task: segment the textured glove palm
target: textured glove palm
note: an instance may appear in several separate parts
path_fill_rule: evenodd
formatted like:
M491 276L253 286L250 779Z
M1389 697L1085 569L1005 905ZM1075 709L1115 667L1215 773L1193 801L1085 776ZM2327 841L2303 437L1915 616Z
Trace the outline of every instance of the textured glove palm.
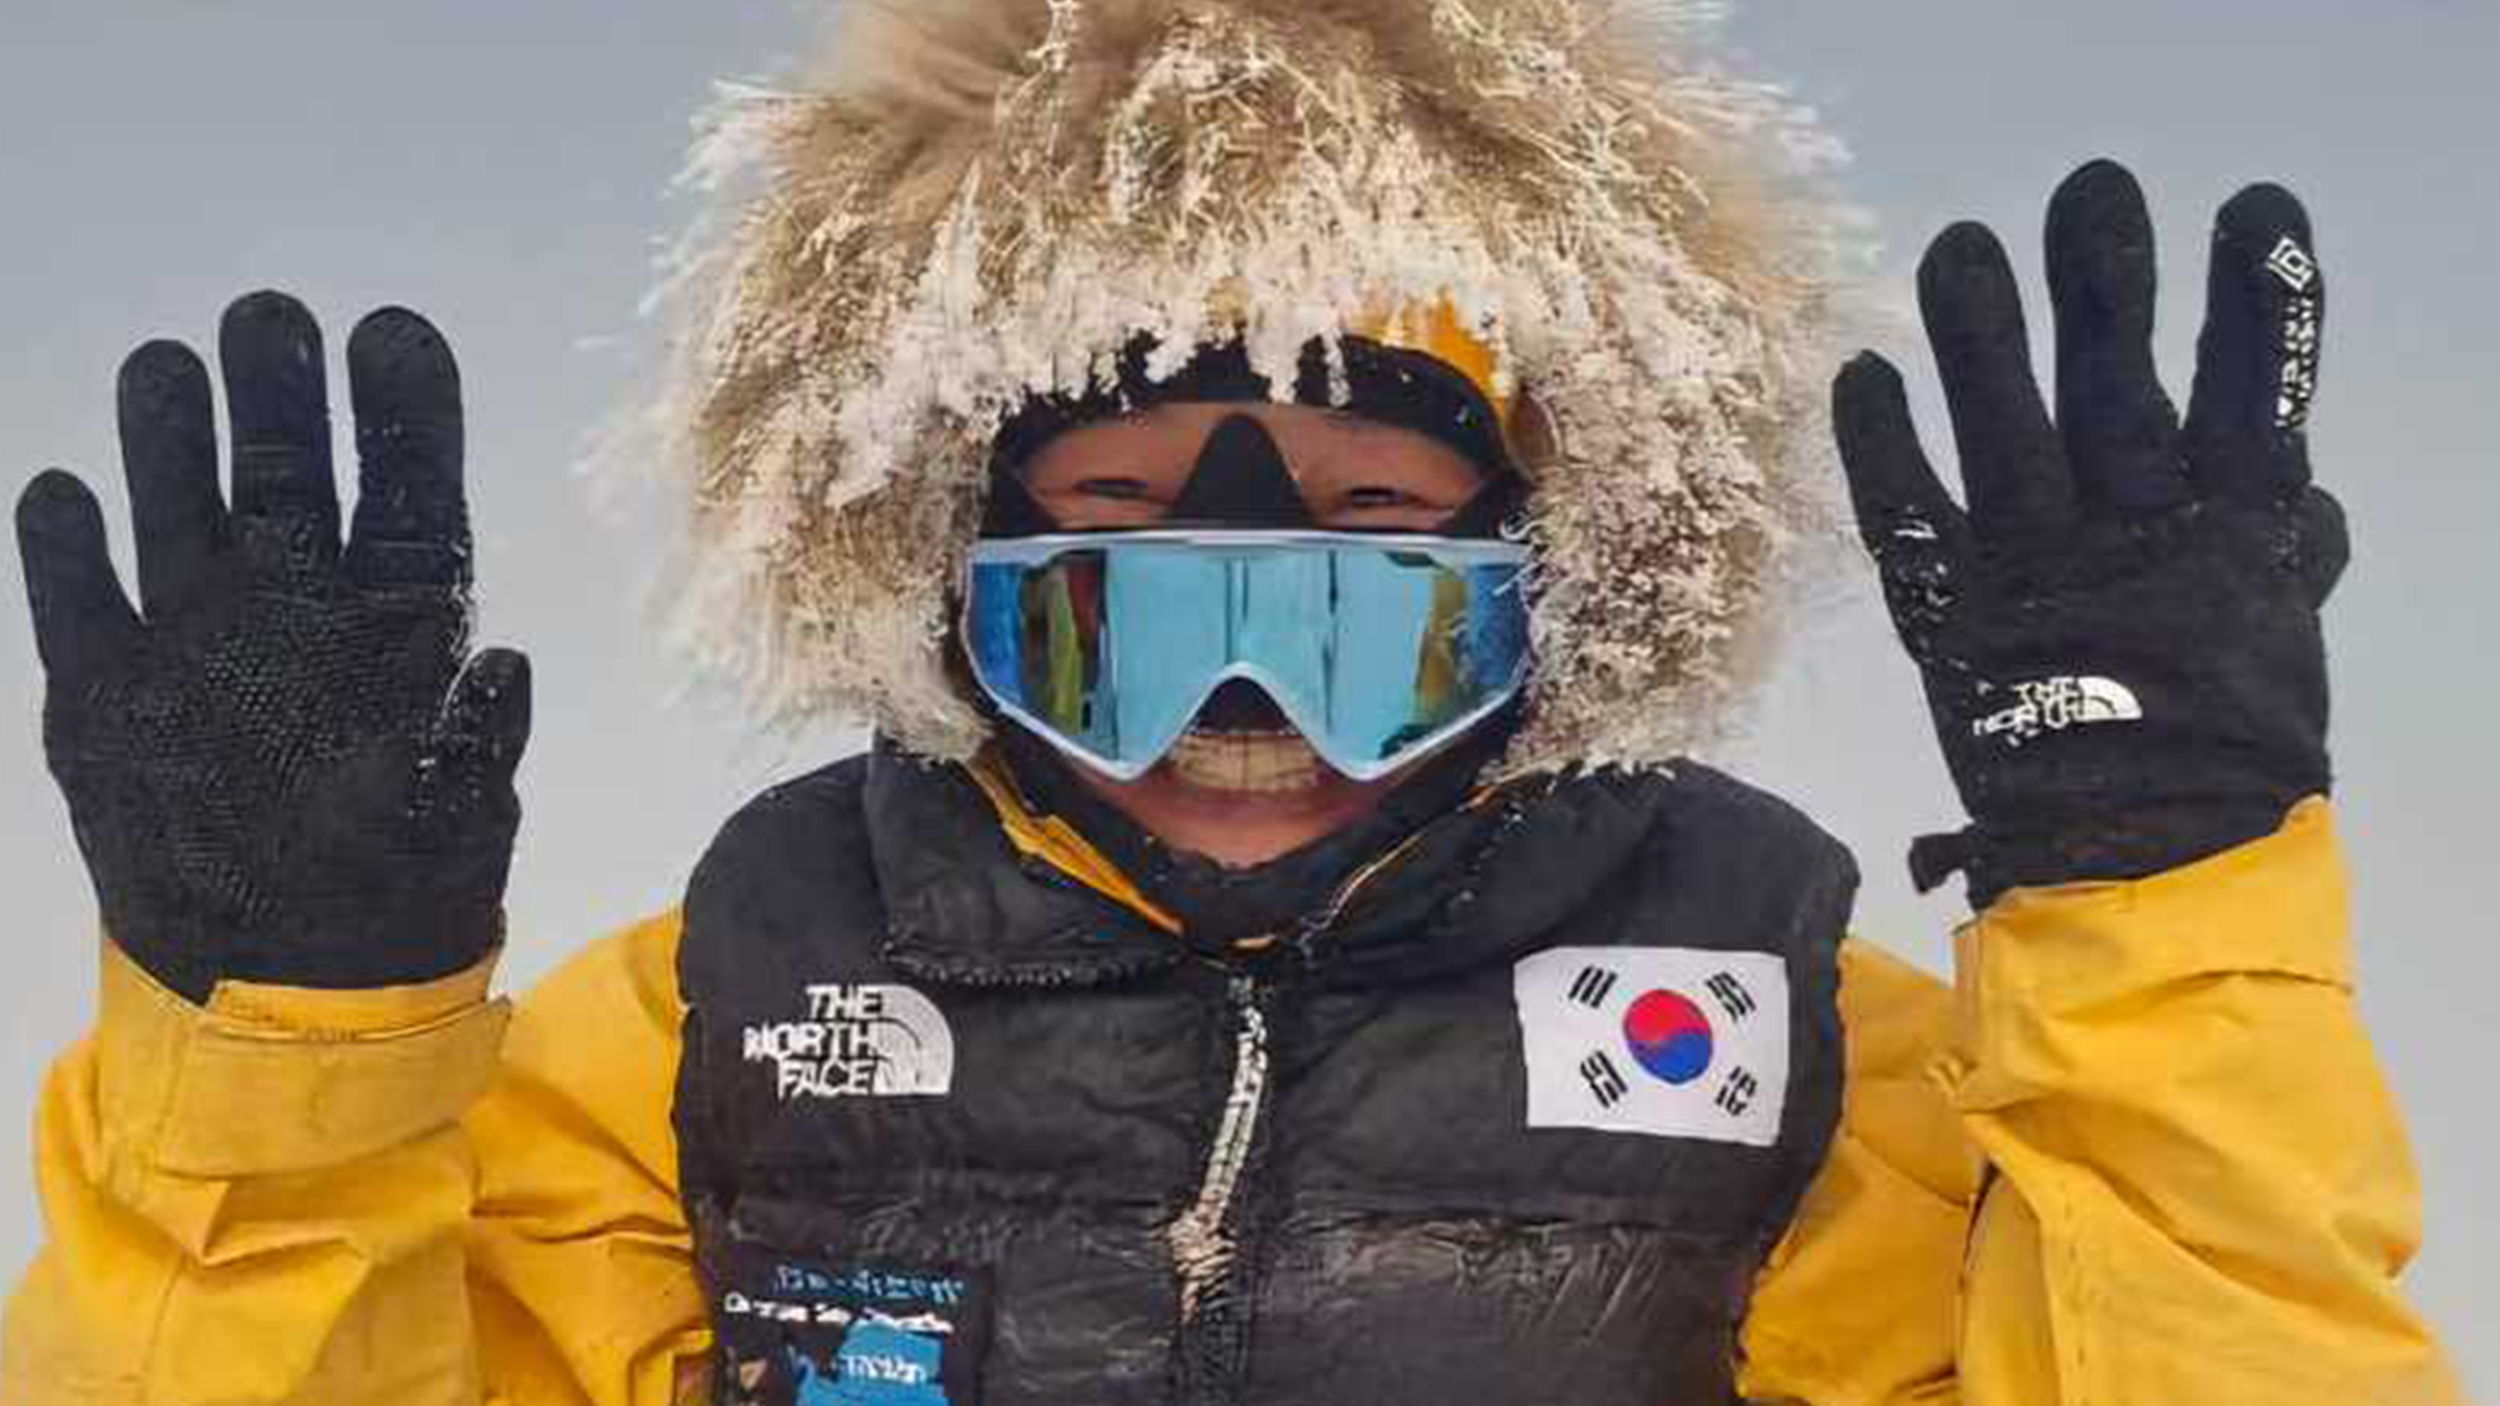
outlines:
M220 497L208 372L189 349L167 342L142 347L123 368L119 406L145 615L130 605L107 557L102 512L82 482L58 471L41 476L20 500L19 531L47 687L44 740L113 938L159 979L197 1001L227 977L323 988L371 987L435 978L472 964L494 946L519 811L512 780L529 730L527 662L513 653L467 656L471 548L461 473L463 423L456 366L441 336L411 312L385 310L359 326L348 349L362 473L354 529L341 549L319 328L293 300L261 293L228 310L220 345L234 445L231 507Z
M2079 170L2051 202L2046 254L2057 321L2058 414L2052 423L2033 376L2019 294L2001 246L1983 226L1956 225L1937 240L1920 271L1920 295L1960 448L1968 512L1946 492L1921 451L1898 373L1871 354L1845 368L1835 388L1835 422L1861 525L1903 642L1920 669L1945 758L1974 825L1962 835L1921 841L1912 862L1923 888L1965 868L1978 906L2011 887L2151 875L2271 832L2296 800L2328 789L2326 666L2318 613L2350 555L2341 508L2311 482L2305 429L2316 380L2324 290L2304 212L2280 187L2255 186L2226 205L2217 228L2195 394L2184 426L2156 377L2151 346L2156 278L2150 221L2134 178L2106 161Z

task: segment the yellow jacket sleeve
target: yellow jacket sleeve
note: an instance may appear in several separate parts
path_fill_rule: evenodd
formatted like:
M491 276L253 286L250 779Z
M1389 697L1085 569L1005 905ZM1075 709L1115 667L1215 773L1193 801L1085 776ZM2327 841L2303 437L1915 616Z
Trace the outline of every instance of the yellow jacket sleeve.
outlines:
M486 967L432 985L373 992L314 992L225 983L203 1010L170 993L106 943L98 1025L52 1072L37 1115L36 1180L50 1239L0 1325L0 1406L270 1406L353 1401L378 1406L660 1406L691 1398L706 1340L675 1184L668 1111L677 1040L673 917L632 930L585 952L513 1012L489 999Z
M2449 1364L2397 1285L2418 1240L2418 1190L2401 1125L2353 1006L2345 875L2325 802L2308 802L2272 837L2151 880L2015 892L1959 933L1956 990L1948 997L1893 960L1861 949L1843 960L1851 1083L1836 1151L1766 1270L1744 1338L1747 1399L1838 1406L1897 1402L2056 1403L2432 1406L2464 1399Z

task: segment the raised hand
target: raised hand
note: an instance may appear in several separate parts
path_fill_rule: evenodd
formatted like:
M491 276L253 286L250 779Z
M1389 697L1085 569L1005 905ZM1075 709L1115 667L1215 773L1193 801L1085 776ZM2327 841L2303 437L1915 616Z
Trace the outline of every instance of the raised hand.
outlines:
M1850 362L1835 384L1835 424L1861 527L1903 642L1921 670L1944 755L1974 825L1964 835L1923 840L1912 855L1922 887L1965 868L1980 907L2009 887L2149 875L2272 832L2295 802L2328 789L2327 679L2318 613L2349 559L2341 508L2311 481L2306 429L2316 382L2324 290L2306 213L2280 186L2252 186L2223 207L2213 240L2208 311L2191 405L2183 426L2155 373L2152 348L2156 278L2151 226L2138 184L2121 166L2099 161L2069 177L2049 207L2047 262L2056 317L2057 411L2053 421L2033 376L2020 295L2000 244L1984 226L1957 224L1934 241L1920 272L1921 302L1959 445L1965 502L1950 497L1923 455L1897 371L1872 353Z
M473 965L495 945L519 810L512 780L529 732L529 671L522 655L499 651L469 657L471 542L463 481L463 422L457 367L441 335L414 312L378 311L355 329L347 353L361 467L356 518L342 547L319 326L298 302L263 292L230 307L219 339L233 449L231 501L222 496L208 372L191 349L166 341L139 348L122 367L119 421L136 535L140 608L134 609L108 557L102 511L85 484L58 470L39 476L20 498L17 520L39 651L47 674L44 738L112 938L163 983L199 1001L223 978L322 988L376 987L433 979Z

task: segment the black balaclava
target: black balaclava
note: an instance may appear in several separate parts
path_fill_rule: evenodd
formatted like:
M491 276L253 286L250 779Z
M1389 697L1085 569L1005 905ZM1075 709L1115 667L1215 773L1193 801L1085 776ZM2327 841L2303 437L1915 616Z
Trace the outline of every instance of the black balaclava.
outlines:
M1028 802L1069 822L1160 906L1179 920L1190 942L1218 951L1246 938L1285 933L1323 907L1354 872L1466 800L1520 725L1522 704L1515 702L1427 759L1366 814L1309 845L1264 864L1237 869L1167 845L1086 787L1055 747L1021 727L1000 719L1001 752ZM1316 345L1305 354L1295 402L1331 406L1427 435L1450 446L1485 471L1485 487L1434 535L1480 539L1496 537L1524 503L1525 491L1493 409L1469 381L1430 357L1351 338L1343 343L1343 396L1337 398L1323 350ZM1176 376L1152 383L1143 374L1146 345L1132 347L1118 388L1086 397L1036 403L999 435L984 537L1030 536L1058 530L1022 486L1021 467L1056 434L1089 422L1167 402L1271 401L1268 383L1253 372L1239 346L1209 347ZM1253 417L1227 419L1211 434L1188 485L1163 526L1281 528L1315 526L1276 443ZM1275 718L1273 706L1254 686L1236 681L1221 687L1200 715L1215 722L1257 723Z

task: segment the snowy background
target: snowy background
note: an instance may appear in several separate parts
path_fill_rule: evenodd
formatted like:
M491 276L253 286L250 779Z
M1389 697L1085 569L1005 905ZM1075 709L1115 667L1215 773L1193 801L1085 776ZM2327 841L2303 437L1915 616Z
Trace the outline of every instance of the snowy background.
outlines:
M7 493L49 463L89 472L122 534L110 391L119 357L149 335L209 341L225 300L258 285L290 288L329 320L335 350L356 315L389 300L425 309L454 337L468 374L487 632L536 655L539 727L525 779L531 811L514 890L513 982L525 982L601 929L669 903L713 826L745 795L845 744L755 744L725 706L683 702L634 605L654 546L648 530L600 525L569 468L586 433L632 389L632 313L654 244L681 216L662 193L710 80L765 72L812 31L785 3L434 0L420 7L333 0L7 0L0 12L0 472ZM2490 1083L2500 1064L2500 933L2490 897L2500 636L2489 534L2500 517L2489 400L2500 381L2500 185L2491 172L2500 9L2489 0L2120 0L2051 4L2030 0L1761 0L1740 13L1729 43L1745 66L1792 81L1858 152L1848 189L1881 220L1888 285L1902 295L1925 237L1957 216L1994 222L2035 279L2040 209L2054 183L2085 157L2113 154L2145 178L2171 259L2164 360L2183 391L2211 209L2246 179L2283 178L2311 202L2334 288L2317 461L2354 512L2360 560L2333 610L2343 814L2359 866L2363 999L2410 1117L2428 1191L2429 1243L2411 1282L2484 1392L2500 1389L2500 1322L2486 1268L2500 1261L2500 1130ZM1870 879L1860 924L1941 971L1956 901L1911 896L1897 860L1908 836L1956 818L1908 669L1863 593L1797 653L1743 769L1799 800L1859 850ZM8 541L0 565L0 863L13 916L0 1037L0 1281L13 1277L38 1241L23 1129L46 1062L83 1028L93 993L92 901L36 744L40 688ZM1928 381L1925 351L1906 335L1887 350ZM1944 419L1932 395L1921 408L1941 460Z

